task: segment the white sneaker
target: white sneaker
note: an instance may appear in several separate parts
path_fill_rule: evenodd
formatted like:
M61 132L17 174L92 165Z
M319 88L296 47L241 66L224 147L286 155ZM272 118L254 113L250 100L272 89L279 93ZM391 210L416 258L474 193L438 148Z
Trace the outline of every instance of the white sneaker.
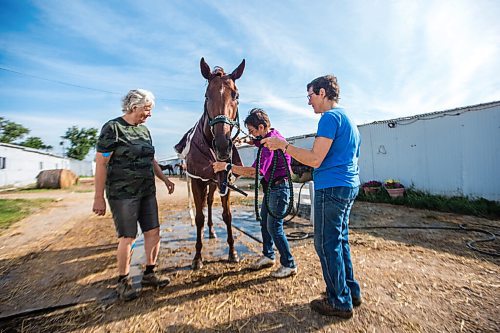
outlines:
M281 266L279 269L271 273L271 276L277 278L283 278L291 276L296 275L298 271L297 267L293 268L289 268L284 266Z
M261 256L260 258L253 263L251 267L253 270L257 270L265 268L271 267L275 264L275 260L273 259L271 259L265 256Z

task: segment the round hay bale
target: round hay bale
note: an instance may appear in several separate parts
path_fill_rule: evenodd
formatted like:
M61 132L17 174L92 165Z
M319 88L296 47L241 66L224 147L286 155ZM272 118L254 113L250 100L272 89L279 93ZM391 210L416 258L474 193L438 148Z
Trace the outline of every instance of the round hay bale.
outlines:
M64 169L53 169L51 170L45 170L40 172L37 177L37 188L57 189L62 188L68 188L77 183L79 178L70 170Z

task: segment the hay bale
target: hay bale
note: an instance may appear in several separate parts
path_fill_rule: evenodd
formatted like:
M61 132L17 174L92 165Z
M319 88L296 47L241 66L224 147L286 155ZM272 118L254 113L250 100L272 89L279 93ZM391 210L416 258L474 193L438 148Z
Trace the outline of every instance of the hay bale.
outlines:
M77 183L79 178L70 170L64 169L53 169L51 170L45 170L40 172L37 176L37 188L59 189L60 188L68 188Z

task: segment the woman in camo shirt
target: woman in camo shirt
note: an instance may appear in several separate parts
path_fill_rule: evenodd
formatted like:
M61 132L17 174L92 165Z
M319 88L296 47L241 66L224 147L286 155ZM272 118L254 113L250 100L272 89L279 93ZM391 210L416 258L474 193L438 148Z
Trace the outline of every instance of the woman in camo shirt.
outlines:
M156 198L155 175L163 181L167 187L169 193L174 192L174 184L162 172L154 156L155 152L150 133L144 123L151 114L155 103L153 94L146 90L138 89L129 91L122 101L123 116L108 121L102 128L97 144L95 186L95 195L93 207L93 212L100 216L105 215L106 207L104 196L104 189L111 210L119 242L117 251L118 271L119 275L117 289L120 299L129 300L136 298L137 294L133 287L129 276L131 252L131 248L137 235L137 222L144 234L144 243L146 258L146 267L142 279L142 286L150 285L158 287L167 285L170 281L158 277L154 271L159 250L160 244L158 210Z

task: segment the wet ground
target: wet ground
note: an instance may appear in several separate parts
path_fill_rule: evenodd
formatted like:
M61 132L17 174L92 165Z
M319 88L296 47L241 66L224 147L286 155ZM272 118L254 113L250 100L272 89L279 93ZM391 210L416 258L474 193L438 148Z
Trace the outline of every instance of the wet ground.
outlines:
M196 227L192 224L188 210L181 210L164 212L166 216L161 226L161 245L158 268L165 273L171 273L178 270L191 269L191 262L195 255ZM260 222L256 220L254 208L247 206L233 207L232 220L234 243L241 262L260 255L262 248L262 240ZM213 219L215 231L217 235L217 239L209 239L208 228L205 223L202 253L203 260L208 262L221 261L227 261L228 254L227 229L222 219L222 207L213 207ZM136 241L131 263L131 275L136 286L140 288L140 281L145 260L143 235L141 233ZM284 229L286 234L291 235L290 243L292 247L299 244L301 240L291 240L296 234L301 238L312 232L312 226L308 220L296 216L292 221L285 223ZM205 208L205 217L207 212Z

